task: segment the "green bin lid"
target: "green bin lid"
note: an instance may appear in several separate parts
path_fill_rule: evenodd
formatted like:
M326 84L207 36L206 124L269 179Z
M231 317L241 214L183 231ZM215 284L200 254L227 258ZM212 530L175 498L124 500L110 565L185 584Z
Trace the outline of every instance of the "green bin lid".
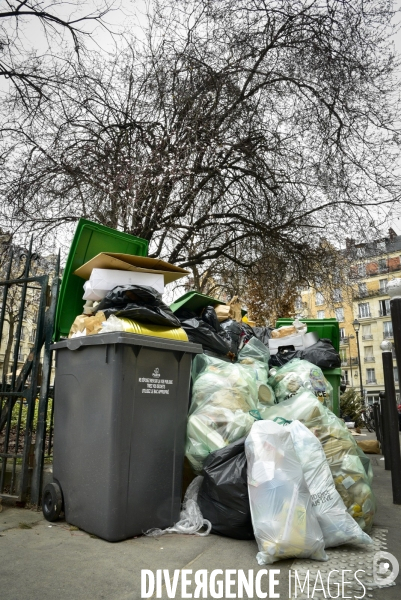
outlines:
M170 309L174 312L181 308L192 311L198 314L201 310L207 306L226 305L227 303L223 301L217 299L195 291L189 291L184 294L178 298L175 302L170 305ZM247 315L247 311L241 308L242 316Z
M197 313L201 310L207 306L225 305L226 303L209 296L200 293L195 291L189 291L178 298L175 302L170 305L170 309L174 312L181 308L192 311Z
M73 274L74 271L101 252L123 253L147 257L148 247L148 241L84 219L80 219L72 242L61 282L56 314L54 340L58 341L61 337L66 337L76 316L82 313L84 302L83 297L83 279Z

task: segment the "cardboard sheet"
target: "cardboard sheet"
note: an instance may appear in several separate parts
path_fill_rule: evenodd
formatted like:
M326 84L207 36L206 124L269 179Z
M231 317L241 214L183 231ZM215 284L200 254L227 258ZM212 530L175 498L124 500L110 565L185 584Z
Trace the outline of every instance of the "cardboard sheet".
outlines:
M88 280L94 268L141 272L150 273L155 273L164 275L164 283L167 284L172 282L189 274L190 272L184 269L175 266L160 259L156 259L126 254L116 253L100 253L75 271L74 274L85 280Z

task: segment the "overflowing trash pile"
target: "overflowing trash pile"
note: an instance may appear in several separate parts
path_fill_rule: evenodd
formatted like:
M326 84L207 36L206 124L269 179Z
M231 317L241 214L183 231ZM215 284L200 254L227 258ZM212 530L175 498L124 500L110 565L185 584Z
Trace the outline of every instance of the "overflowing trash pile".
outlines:
M192 380L187 425L186 456L196 478L187 491L180 522L164 531L156 530L150 535L175 532L206 535L210 532L234 538L247 540L255 538L259 549L257 560L259 564L269 564L285 558L296 557L326 560L325 548L348 543L371 544L369 533L377 506L371 489L372 475L371 465L345 424L335 414L334 389L323 371L340 367L340 358L331 341L308 331L306 325L296 319L291 324L276 328L256 327L245 318L237 297L227 304L192 292L169 307L163 301L164 284L185 276L185 271L162 261L126 255L99 255L74 272L83 278L84 309L71 326L69 338L118 331L194 342L202 345L203 353L197 354L192 363ZM118 261L118 269L109 268Z
M268 564L285 558L298 557L326 560L325 548L348 543L372 544L368 533L371 529L376 506L371 487L372 473L370 462L358 446L345 423L333 413L333 388L321 369L339 367L340 359L330 340L309 335L304 325L296 321L294 326L265 331L263 341L247 323L245 337L241 323L236 359L227 360L228 356L218 356L209 349L194 358L192 370L192 393L188 418L186 456L196 474L202 477L197 500L202 515L211 525L212 533L240 539L256 539L259 549L257 556L258 564ZM214 318L212 307L207 307L207 317L211 323ZM202 317L191 317L200 321Z

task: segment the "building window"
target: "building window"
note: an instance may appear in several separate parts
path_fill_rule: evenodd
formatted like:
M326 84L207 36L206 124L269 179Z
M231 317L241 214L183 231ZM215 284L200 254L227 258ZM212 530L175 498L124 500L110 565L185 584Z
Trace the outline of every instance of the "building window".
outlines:
M344 321L344 309L342 308L339 308L335 309L335 314L337 321L341 322Z
M303 307L302 302L302 298L300 297L298 297L295 302L295 308L298 310L302 310Z
M365 264L358 264L357 268L358 274L359 277L363 277L366 276L366 268Z
M333 291L333 301L336 302L341 302L342 300L342 293L340 288L338 288Z
M366 369L366 383L368 384L372 383L376 383L375 373L375 369L373 368L368 368L370 369Z
M325 317L325 311L319 310L321 311L317 311L317 319L324 319Z
M316 298L315 302L316 306L319 306L324 304L324 298L322 293L321 292L317 292L316 294Z
M362 303L358 304L358 314L359 318L368 317L372 316L371 315L370 312L370 306L369 302L365 302L367 303Z
M383 336L385 339L392 338L393 338L393 331L392 322L390 321L385 321L387 322L383 322Z
M398 369L399 368L395 367L393 368L394 376L394 380L397 384L399 382Z
M36 334L36 329L32 329L29 336L29 341L30 343L34 343Z
M342 340L345 339L346 335L345 334L345 328L341 327L339 330L340 335L340 339Z
M368 295L368 292L366 283L362 283L358 284L358 292L359 296L364 297Z
M390 309L390 300L380 300L379 303L379 315L382 316L388 316L391 314Z
M365 340L369 340L373 339L373 336L371 332L371 325L369 324L365 324L367 325L362 325L362 339Z
M380 291L386 293L387 291L387 286L388 280L386 279L382 279L380 280L379 281L379 286Z
M375 360L373 353L373 346L365 346L364 351L365 362L374 362Z
M347 385L349 385L350 381L349 383L349 373L346 369L344 372L343 370L344 376L344 383Z
M379 259L378 264L379 272L386 272L387 270L387 260L385 259Z
M396 360L396 356L394 343L392 343L392 357L395 361Z
M339 352L340 357L341 361L341 365L344 366L347 364L347 353L346 349L340 349Z

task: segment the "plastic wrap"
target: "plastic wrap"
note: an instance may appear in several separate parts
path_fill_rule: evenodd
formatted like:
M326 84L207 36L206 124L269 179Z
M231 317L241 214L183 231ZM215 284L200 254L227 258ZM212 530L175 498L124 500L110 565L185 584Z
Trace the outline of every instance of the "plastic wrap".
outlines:
M244 448L244 437L222 449L211 453L206 460L202 473L204 477L198 496L198 504L204 518L210 521L212 525L212 532L221 535L237 539L249 540L254 538L249 502L247 482L247 463Z
M170 327L180 327L180 323L178 319L166 304L163 303L161 294L158 291L151 287L135 285L134 284L114 287L99 304L95 311L103 311L107 318L112 314L137 321Z
M290 399L260 411L264 418L273 420L278 417L288 420L298 419L315 435L322 445L337 490L343 500L349 514L353 517L363 530L369 532L373 524L373 520L376 509L376 504L370 485L372 478L372 470L370 464L367 472L362 461L363 452L359 449L353 437L343 422L339 419L328 409L309 391L305 390Z
M308 390L314 393L324 405L331 409L333 405L333 389L331 385L325 377L321 369L315 365L307 361L296 358L285 365L279 368L274 375L269 378L268 383L273 387L277 402L283 401L295 394L303 390Z
M316 516L312 508L312 501L303 475L301 466L296 454L289 429L271 421L259 421L254 424L245 442L245 449L248 466L248 487L253 527L259 550L257 557L258 565L271 564L282 559L297 557L327 560L324 545L323 535Z
M332 547L347 543L366 544L372 544L372 540L359 526L347 511L344 503L335 486L328 462L321 444L312 432L300 421L296 420L291 422L288 426L297 456L301 464L307 485L312 498L312 505L323 533L325 547Z
M180 515L180 520L172 526L163 530L156 528L148 530L145 535L149 537L159 537L165 534L175 533L192 535L205 536L209 535L211 528L211 522L204 518L198 504L198 497L199 489L202 483L203 477L199 476L192 481L186 491ZM203 531L200 531L204 528L207 528Z
M187 438L186 455L196 473L201 471L205 460L212 451L222 448L246 435L256 419L249 411L256 411L258 419L258 388L253 369L245 368L238 363L232 364L204 354L196 356L193 362L192 375L193 380L192 397L187 426Z

